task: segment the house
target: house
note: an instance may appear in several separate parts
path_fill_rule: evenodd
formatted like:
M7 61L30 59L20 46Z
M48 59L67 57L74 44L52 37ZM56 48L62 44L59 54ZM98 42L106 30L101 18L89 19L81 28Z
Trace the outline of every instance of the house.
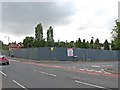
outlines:
M24 45L20 42L21 43L11 42L13 43L9 43L9 50L11 50L20 49L24 47Z

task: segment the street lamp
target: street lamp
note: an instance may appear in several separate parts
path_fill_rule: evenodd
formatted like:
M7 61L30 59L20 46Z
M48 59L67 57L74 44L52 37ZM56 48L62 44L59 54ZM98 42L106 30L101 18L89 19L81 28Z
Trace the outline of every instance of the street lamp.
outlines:
M4 36L7 37L8 41L8 46L9 44L10 37L8 36Z
M10 57L10 55L9 44L10 37L8 36L4 36L7 37L8 41L8 53Z

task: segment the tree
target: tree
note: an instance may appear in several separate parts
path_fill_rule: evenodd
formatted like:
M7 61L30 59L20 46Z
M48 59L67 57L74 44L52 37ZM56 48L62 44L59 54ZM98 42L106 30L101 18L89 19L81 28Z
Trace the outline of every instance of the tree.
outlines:
M115 24L116 24L112 30L112 32L111 32L113 40L111 41L112 43L112 49L120 50L120 21L119 20L115 20Z
M3 48L3 43L0 39L0 50L4 49Z
M34 47L34 37L29 36L31 37L28 36L24 38L26 39L23 40L23 44L25 48L32 47Z
M51 46L50 47L54 46L54 44L53 33L53 29L51 25L47 31L47 46Z
M82 48L87 48L87 44L85 39L83 39L82 46L81 44Z
M0 39L0 51L5 50L9 50L9 43L8 45L4 44Z
M60 47L58 45L58 42L54 42L54 46L56 47Z
M93 48L92 49L94 48L94 43L93 39L95 38L91 37L93 38L91 39L89 48Z
M65 45L67 49L69 45L69 42L66 40Z
M59 44L59 47L66 47L66 43L63 41L62 40Z
M40 22L35 28L35 40L40 41L43 39L43 28Z
M81 39L79 37L77 41L76 39L75 46L77 48L81 48Z
M90 44L88 40L86 43L86 48L89 48L90 46Z
M95 47L93 48L97 49L100 49L100 45L98 37L95 41Z
M74 46L74 41L70 41L69 45L68 43L68 48L73 48Z
M109 50L110 48L109 49L109 44L107 40L107 38L104 43L104 50Z
M44 46L43 31L43 28L40 22L35 28L35 45L36 47L40 47Z

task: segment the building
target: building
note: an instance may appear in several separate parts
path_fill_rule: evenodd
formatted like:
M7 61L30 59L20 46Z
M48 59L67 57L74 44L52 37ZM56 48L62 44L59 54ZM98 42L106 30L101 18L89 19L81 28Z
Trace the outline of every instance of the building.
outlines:
M11 50L20 49L24 47L24 45L20 42L21 43L11 42L13 43L9 43L9 50Z

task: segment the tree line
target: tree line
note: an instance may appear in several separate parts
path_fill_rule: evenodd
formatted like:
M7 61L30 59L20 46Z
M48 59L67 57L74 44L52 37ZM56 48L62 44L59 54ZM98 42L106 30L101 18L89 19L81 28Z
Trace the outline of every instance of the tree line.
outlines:
M112 32L111 33L113 38L110 44L109 41L108 43L107 39L103 42L105 43L100 43L100 40L98 38L94 40L94 37L92 37L90 42L85 40L86 39L81 40L81 38L77 38L79 39L75 41L70 41L69 43L66 39L66 41L62 41L58 40L57 43L55 40L54 42L53 28L51 25L47 30L47 36L45 39L43 36L43 27L41 23L37 24L37 26L35 28L35 38L31 36L26 36L24 40L23 39L23 44L25 48L29 48L42 47L59 47L74 48L79 48L94 49L99 49L103 48L104 50L108 50L110 49L110 45L111 45L112 49L118 50L119 49L120 51L120 23L117 19L115 22L116 24L112 30Z

